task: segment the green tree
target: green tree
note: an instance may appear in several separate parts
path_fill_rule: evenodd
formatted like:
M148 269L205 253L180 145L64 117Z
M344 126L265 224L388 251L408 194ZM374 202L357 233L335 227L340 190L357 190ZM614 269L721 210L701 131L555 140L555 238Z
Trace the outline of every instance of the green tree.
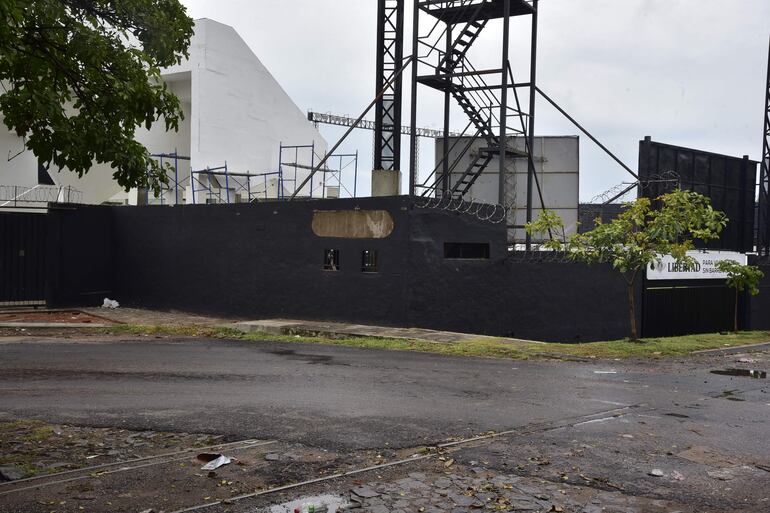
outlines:
M676 190L657 198L654 202L647 198L640 198L631 203L626 204L624 210L611 222L603 223L600 217L596 219L596 227L590 231L559 240L552 236L543 246L549 249L564 251L569 258L587 263L608 263L624 277L627 288L630 340L638 340L636 316L635 285L640 274L648 267L659 262L663 255L671 255L679 262L692 263L686 252L694 248L694 240L708 240L718 238L727 222L725 215L713 209L709 199L692 191ZM563 222L554 212L544 212L537 220L526 227L529 233L544 235L563 232Z
M737 333L738 327L739 293L747 290L750 294L755 296L759 294L759 284L765 274L757 267L749 265L744 265L732 260L724 260L716 263L716 268L720 271L727 274L726 284L735 290L734 329Z
M0 0L0 84L0 112L7 127L26 140L26 146L45 164L69 169L82 177L94 163L111 163L117 183L126 188L145 187L159 191L161 184L167 182L166 174L143 146L134 140L136 127L143 125L147 128L163 118L166 130L176 129L183 115L178 98L169 90L160 78L160 69L179 63L186 56L194 24L178 0Z

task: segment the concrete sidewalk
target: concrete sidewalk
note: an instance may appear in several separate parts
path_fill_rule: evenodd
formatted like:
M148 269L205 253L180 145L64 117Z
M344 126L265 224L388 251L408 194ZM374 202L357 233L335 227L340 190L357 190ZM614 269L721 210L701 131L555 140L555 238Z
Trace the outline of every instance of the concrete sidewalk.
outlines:
M200 315L175 311L161 311L122 307L114 309L95 308L81 308L77 310L117 323L146 326L203 326L233 328L246 333L255 332L279 335L323 336L332 338L353 337L360 337L419 340L443 344L450 344L487 339L505 343L518 344L531 343L546 344L542 342L508 338L488 337L482 335L414 328L388 327L335 322L313 321L290 319L269 319L259 320L227 319L219 317ZM83 325L71 324L63 327L75 328Z
M122 324L142 325L147 326L154 325L177 326L197 325L198 326L216 326L235 321L232 319L226 319L219 317L207 316L175 311L161 311L133 308L126 308L122 306L116 309L107 309L99 307L94 307L80 308L80 310L89 314L103 317Z
M514 344L531 343L545 344L540 342L516 339L489 337L479 335L414 328L405 328L313 321L306 321L286 319L269 319L267 320L243 321L227 325L244 332L256 332L283 335L297 335L343 337L364 337L419 340L444 344L459 343L487 338Z

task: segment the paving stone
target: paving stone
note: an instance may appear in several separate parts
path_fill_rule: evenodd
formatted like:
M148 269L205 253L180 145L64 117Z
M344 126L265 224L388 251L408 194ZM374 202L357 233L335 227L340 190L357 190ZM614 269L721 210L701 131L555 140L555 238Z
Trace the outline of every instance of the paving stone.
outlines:
M434 482L434 486L440 488L445 488L450 487L452 483L449 479L445 478L439 478Z
M353 493L358 496L363 498L368 499L379 496L380 494L368 486L359 487L352 490Z
M474 497L462 496L457 496L451 497L455 504L459 506L468 507L478 502Z
M0 466L0 481L9 481L18 480L24 478L26 474L21 468L11 465L6 466Z

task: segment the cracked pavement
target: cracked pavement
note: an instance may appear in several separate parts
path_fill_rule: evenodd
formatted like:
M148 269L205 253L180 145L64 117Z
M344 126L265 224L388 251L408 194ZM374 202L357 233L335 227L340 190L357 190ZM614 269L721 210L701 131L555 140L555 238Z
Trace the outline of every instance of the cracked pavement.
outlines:
M368 350L333 346L160 337L118 339L85 337L66 339L0 339L0 420L37 419L60 424L220 436L227 440L270 439L303 449L296 454L334 453L333 463L323 468L299 458L284 466L274 462L261 470L259 482L243 478L237 494L225 487L216 498L232 503L212 506L203 511L258 511L317 492L338 495L363 511L547 511L606 512L770 511L770 447L765 442L770 411L767 380L711 374L727 368L769 369L770 352L637 361L520 361L452 357L421 353ZM204 478L168 469L145 481L138 475L102 485L104 494L126 485L142 490L144 502L113 511L169 511L206 502L190 483ZM13 494L0 497L0 511L53 511L45 497L36 495L27 502ZM355 475L333 477L335 473L405 459L406 463ZM162 502L164 483L185 483L191 493L175 493L173 503ZM54 511L99 511L94 502L69 501ZM437 449L419 449L501 431L507 434ZM274 487L322 477L324 481L277 492L261 493ZM248 467L223 469L225 482L245 476ZM72 492L63 484L46 488L57 499ZM228 497L261 491L260 496L229 501ZM364 487L374 490L370 497L359 497L353 490Z

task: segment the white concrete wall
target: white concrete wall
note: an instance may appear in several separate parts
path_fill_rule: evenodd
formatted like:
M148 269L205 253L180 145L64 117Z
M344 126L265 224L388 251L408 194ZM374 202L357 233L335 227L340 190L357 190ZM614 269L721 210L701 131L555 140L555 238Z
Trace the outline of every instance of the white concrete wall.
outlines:
M192 85L192 102L191 153L195 169L220 166L226 161L230 170L237 172L264 173L278 170L279 145L309 145L315 142L317 155L323 156L327 148L327 143L251 50L231 27L206 19L196 21L196 34L191 45ZM299 164L310 165L310 151L300 152ZM300 181L307 175L307 171L300 171L297 176ZM300 193L309 196L309 186ZM294 191L289 184L287 194ZM321 196L319 188L313 196Z
M23 186L35 185L37 180L38 159L30 152L25 150L24 141L13 133L7 130L6 125L0 125L0 185ZM0 117L0 123L2 123L2 117Z
M536 174L539 180L546 208L559 214L564 221L568 235L577 231L579 195L579 138L575 136L547 136L536 138L534 148ZM526 221L527 178L528 168L527 159L512 159L507 162L506 185L508 201L505 203L513 205L508 220L509 225L523 225ZM486 203L499 204L499 160L495 157L471 188L466 198ZM469 151L451 174L450 186L457 182L470 164L480 148L487 145L484 141L479 140L474 143ZM542 209L537 190L533 183L533 219L537 219ZM518 242L525 238L524 230L510 228L509 233L509 240ZM450 153L449 162L453 162L467 143L467 138L456 145ZM436 162L440 162L443 157L443 139L438 139L436 145ZM524 139L516 138L512 146L523 150ZM455 140L451 139L450 149Z
M191 161L180 161L180 201L192 202L191 194L183 192L189 188L189 171L222 166L226 161L229 171L256 174L279 171L279 145L315 145L318 156L323 156L328 144L232 27L207 19L196 20L195 33L191 43L189 60L164 71L163 75L170 88L179 96L185 115L178 132L166 132L162 119L149 131L139 128L135 137L153 153L170 153L176 150L179 154L191 157ZM123 192L112 177L114 172L108 164L95 164L82 180L71 172L51 170L51 175L56 183L83 191L84 202L97 204L107 201L136 203L136 192ZM29 151L10 162L0 158L0 184L34 186L37 182L37 160ZM10 151L15 154L24 144L13 134L3 133L0 137L0 155L4 157ZM302 151L299 160L300 164L311 165L310 151ZM315 178L313 196L320 197L323 189L319 179ZM173 204L174 190L165 192L164 202ZM253 181L254 190L264 190L264 181L260 179ZM297 177L299 183L307 176L308 170L298 170ZM295 191L290 181L283 192L288 195ZM272 196L277 196L277 186L274 182L269 191ZM311 195L309 184L299 194L306 196ZM231 187L232 197L236 187Z

